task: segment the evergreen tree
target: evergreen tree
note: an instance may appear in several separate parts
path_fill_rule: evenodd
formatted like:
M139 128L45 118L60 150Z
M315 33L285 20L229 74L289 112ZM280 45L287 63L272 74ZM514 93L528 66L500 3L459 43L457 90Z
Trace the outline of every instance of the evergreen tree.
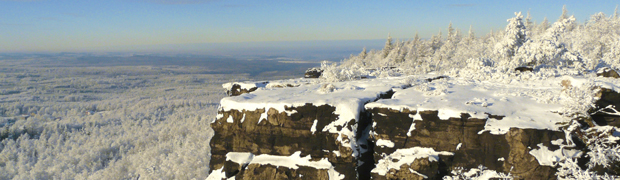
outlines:
M456 31L455 35L453 39L454 42L456 43L460 42L462 38L462 34L460 29L456 29Z
M405 60L405 56L407 55L407 51L404 51L402 47L398 47L397 55L395 61L397 63L403 63Z
M469 41L473 41L475 39L475 35L472 29L472 28L471 24L468 32L468 39Z
M577 68L583 68L582 59L580 53L570 51L567 49L567 45L560 41L560 37L565 34L570 26L574 26L575 17L571 16L563 20L554 23L552 27L547 30L543 36L535 41L529 41L519 52L518 58L520 63L530 65L549 65L555 67L570 65Z
M435 35L431 37L430 48L431 46L431 53L434 54L442 45L442 32L440 31L438 35Z
M539 27L539 31L542 32L546 31L549 27L550 26L548 20L546 16L540 24Z
M557 22L562 22L567 19L569 18L568 12L566 8L566 5L564 5L562 11L562 13ZM570 31L574 29L575 27L574 23L571 23L570 25L566 27L566 30Z
M390 52L391 52L393 48L392 38L389 33L388 36L388 37L383 50L382 57L382 58L386 58Z
M556 21L559 22L560 22L568 18L568 12L566 8L566 5L564 5L562 9L562 13L558 20Z
M413 61L417 59L417 51L418 45L420 41L420 39L418 34L417 31L413 39L408 45L408 49L407 53L404 58L406 62L407 61Z
M530 30L533 28L533 24L531 14L530 16L530 12L528 9L527 15L525 21L525 27Z
M367 56L367 50L365 46L362 51L359 55L359 56L361 59L365 59Z
M509 24L506 26L503 40L498 43L495 48L496 50L501 56L510 58L514 55L518 48L522 46L527 39L526 33L526 29L522 21L523 15L522 17L521 12L515 13L516 17L508 19Z
M452 27L452 23L450 21L448 29L446 30L448 30L447 39L449 39L453 37L454 35L455 37L454 28Z
M604 54L603 59L604 62L612 67L612 68L620 70L620 38L618 38L609 43L610 50L606 53Z

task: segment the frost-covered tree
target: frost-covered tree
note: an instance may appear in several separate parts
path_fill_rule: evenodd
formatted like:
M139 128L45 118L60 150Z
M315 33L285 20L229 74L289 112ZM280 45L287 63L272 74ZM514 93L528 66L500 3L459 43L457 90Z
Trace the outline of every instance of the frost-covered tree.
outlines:
M441 47L443 43L442 38L442 32L440 31L438 35L436 35L432 36L430 42L430 46L432 51L430 52L433 54Z
M393 48L392 38L388 33L388 37L385 44L383 51L382 58L386 58L392 50Z
M483 64L487 67L497 68L503 72L513 67L529 65L538 68L573 68L581 70L595 70L599 67L619 67L620 49L618 43L620 35L620 20L600 13L592 16L586 23L578 24L573 16L568 16L565 6L563 12L566 17L550 26L546 17L541 23L532 23L529 14L525 21L520 13L516 13L514 17L509 19L505 31L494 31L476 38L471 26L467 35L461 38L461 30L449 25L446 38L442 38L442 31L428 39L421 39L417 33L412 40L393 43L389 36L384 49L367 51L366 58L360 58L360 56L353 56L343 62L342 66L354 67L362 66L368 69L381 69L385 67L393 66L406 74L415 74L433 71L447 71L464 67L469 67L465 63Z
M448 30L447 39L449 39L453 37L454 35L455 37L455 31L453 27L452 26L452 22L450 22L448 27L447 30Z
M620 70L620 36L616 35L616 37L614 41L610 43L610 47L609 52L605 53L602 59L606 64L613 68L617 70Z
M557 22L560 22L568 18L569 17L568 14L568 10L566 9L566 5L564 5L562 9L562 13L558 19Z
M475 34L472 29L472 26L470 25L468 33L468 39L467 37L468 42L472 41L476 38L475 35Z
M564 5L562 9L562 13L560 17L558 18L557 22L561 22L571 17L568 14L568 10L566 9L566 5ZM566 27L566 30L570 31L574 29L575 28L575 24L573 23Z
M538 31L541 32L545 32L549 27L550 26L549 23L548 19L545 17L538 27Z
M418 34L417 31L412 41L408 43L407 53L404 57L404 61L409 62L409 66L413 66L412 62L413 63L417 63L417 61L419 57L419 53L418 49L420 48L420 39Z
M385 61L388 62L387 66L393 66L395 62L396 63L399 63L405 60L402 57L401 59L401 54L405 52L403 50L404 42L400 41L396 41L398 42L394 45L392 45L392 48L386 58L385 56Z
M359 58L364 59L366 58L368 54L367 51L366 47L364 47L362 51L359 55Z
M534 24L532 21L532 18L530 14L530 12L528 9L527 15L525 19L525 26L528 30L530 32L532 31Z
M516 12L514 17L507 20L508 24L505 29L504 36L500 42L495 46L495 51L498 53L500 57L506 58L508 60L514 56L519 47L521 47L526 40L527 40L526 29L522 21L523 15L522 17L521 12Z
M442 68L451 68L452 66L457 64L451 62L454 60L452 59L455 55L456 50L461 37L460 36L460 31L456 30L452 27L452 23L450 23L447 30L448 30L448 36L447 36L445 41L441 47L438 48L440 49L434 53L433 59L435 62L435 68L439 69Z
M403 63L405 60L405 58L408 53L406 50L405 52L405 48L401 47L399 47L397 53L397 57L396 55L395 62L398 63Z
M579 68L583 67L581 55L577 52L568 51L566 43L560 42L560 38L563 33L567 31L568 27L574 25L575 18L573 16L554 23L552 27L548 29L544 35L538 39L530 41L524 44L523 48L519 50L517 57L516 65L522 65L537 66L541 65L552 66L570 66Z
M589 62L587 65L592 68L598 64L597 62L600 61L604 54L610 50L608 46L613 38L613 36L609 36L615 34L613 31L613 19L608 17L603 13L602 12L592 15L585 25L576 32L568 34L563 39L569 40L567 39L573 39L571 48L575 51L581 51L584 58L586 58ZM596 33L590 33L592 32L598 32Z

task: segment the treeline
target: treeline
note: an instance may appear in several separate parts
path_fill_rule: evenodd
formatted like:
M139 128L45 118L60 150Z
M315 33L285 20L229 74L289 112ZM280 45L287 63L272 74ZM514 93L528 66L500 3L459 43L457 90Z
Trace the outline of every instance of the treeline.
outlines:
M601 12L593 15L584 23L577 22L573 16L569 16L565 6L563 12L557 21L550 23L546 18L540 23L534 23L528 11L525 19L520 12L515 13L515 17L508 19L508 24L503 31L491 32L482 36L477 36L470 27L469 31L465 33L449 24L445 36L441 31L429 39L421 39L417 33L413 39L405 41L395 41L389 36L382 50L363 50L359 55L352 55L341 63L339 68L347 69L348 77L364 74L364 72L349 72L353 70L363 71L374 70L397 69L399 73L408 74L418 74L436 71L447 71L473 64L498 68L501 71L510 71L517 67L526 66L536 69L545 68L572 68L582 71L595 70L602 67L620 68L620 20L617 7L614 15L607 15ZM325 64L322 68L329 69L329 65ZM337 66L331 64L332 68Z

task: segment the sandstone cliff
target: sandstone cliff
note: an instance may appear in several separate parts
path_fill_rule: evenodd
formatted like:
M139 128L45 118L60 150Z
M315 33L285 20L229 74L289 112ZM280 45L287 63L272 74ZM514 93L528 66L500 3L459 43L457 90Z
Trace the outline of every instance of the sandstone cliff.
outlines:
M617 162L606 165L592 163L593 153L598 148L595 136L605 140L606 146L614 146L620 134L615 127L619 125L619 115L620 99L617 80L606 78L591 78L586 80L572 77L560 77L536 81L520 82L513 84L470 82L455 78L427 75L383 79L378 78L344 82L322 83L315 79L304 79L270 82L248 83L232 83L225 85L232 96L222 99L218 117L211 126L216 132L210 143L212 151L210 179L232 178L237 179L443 179L493 178L532 179L554 179L558 177L576 177L569 173L577 169L591 169L602 175L606 173L611 176L619 174ZM589 101L595 107L587 107ZM590 115L584 115L584 107ZM572 162L576 163L575 167L569 166Z

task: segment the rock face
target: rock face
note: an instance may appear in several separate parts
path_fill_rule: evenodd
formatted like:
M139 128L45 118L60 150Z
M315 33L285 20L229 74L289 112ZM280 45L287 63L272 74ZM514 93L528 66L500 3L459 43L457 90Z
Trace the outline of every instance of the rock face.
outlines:
M254 111L238 111L234 110L228 111L220 111L220 117L211 125L216 133L211 142L212 154L210 168L214 170L223 168L229 178L239 173L238 165L226 166L226 154L230 152L249 152L255 154L264 154L284 156L289 156L299 151L303 157L309 155L312 160L328 159L336 171L348 177L356 177L356 161L351 148L337 141L339 134L330 133L321 131L324 127L339 117L333 113L335 108L328 105L315 106L310 103L300 107L286 108L286 112L279 112L274 109L261 109ZM270 176L283 173L290 175L297 172L272 167L267 171L262 171ZM246 172L251 169L246 169L240 173L245 177L255 172ZM319 173L326 170L315 169L312 173ZM312 171L305 168L304 172ZM355 125L355 119L350 123ZM267 117L263 117L266 111ZM303 176L314 177L305 174ZM257 167L254 169L265 169Z
M406 110L399 111L382 108L371 108L374 125L373 130L374 142L389 141L391 147L378 145L374 149L374 159L381 159L386 155L392 154L399 149L415 147L429 147L437 151L452 152L452 156L439 156L439 161L423 166L413 164L409 167L388 170L395 174L411 174L409 168L432 179L448 175L450 171L458 167L475 168L482 164L489 169L499 172L509 173L518 179L555 179L555 169L548 166L542 166L537 162L536 158L529 153L531 149L542 143L553 151L559 149L559 146L548 143L565 137L563 132L529 129L512 129L504 135L495 135L483 131L486 120L470 118L469 114L462 114L461 118L451 118L447 120L439 119L437 111L424 111L418 112ZM394 179L373 172L373 179ZM420 121L412 119L417 113L421 117ZM432 168L428 170L423 168Z
M239 95L252 92L258 89L258 87L244 88L239 84L233 83L234 84L230 84L230 86L225 89L227 89L226 92L228 96L239 96Z
M306 71L304 75L304 78L319 78L321 75L323 71L324 70L322 70L315 68L311 68L307 70Z
M594 121L599 125L609 125L613 126L620 127L620 113L620 94L610 89L602 88L596 96L600 99L595 104L599 110L595 111L591 116Z
M598 76L603 77L620 78L620 76L617 71L614 70L610 68L606 67L598 70L597 75Z

